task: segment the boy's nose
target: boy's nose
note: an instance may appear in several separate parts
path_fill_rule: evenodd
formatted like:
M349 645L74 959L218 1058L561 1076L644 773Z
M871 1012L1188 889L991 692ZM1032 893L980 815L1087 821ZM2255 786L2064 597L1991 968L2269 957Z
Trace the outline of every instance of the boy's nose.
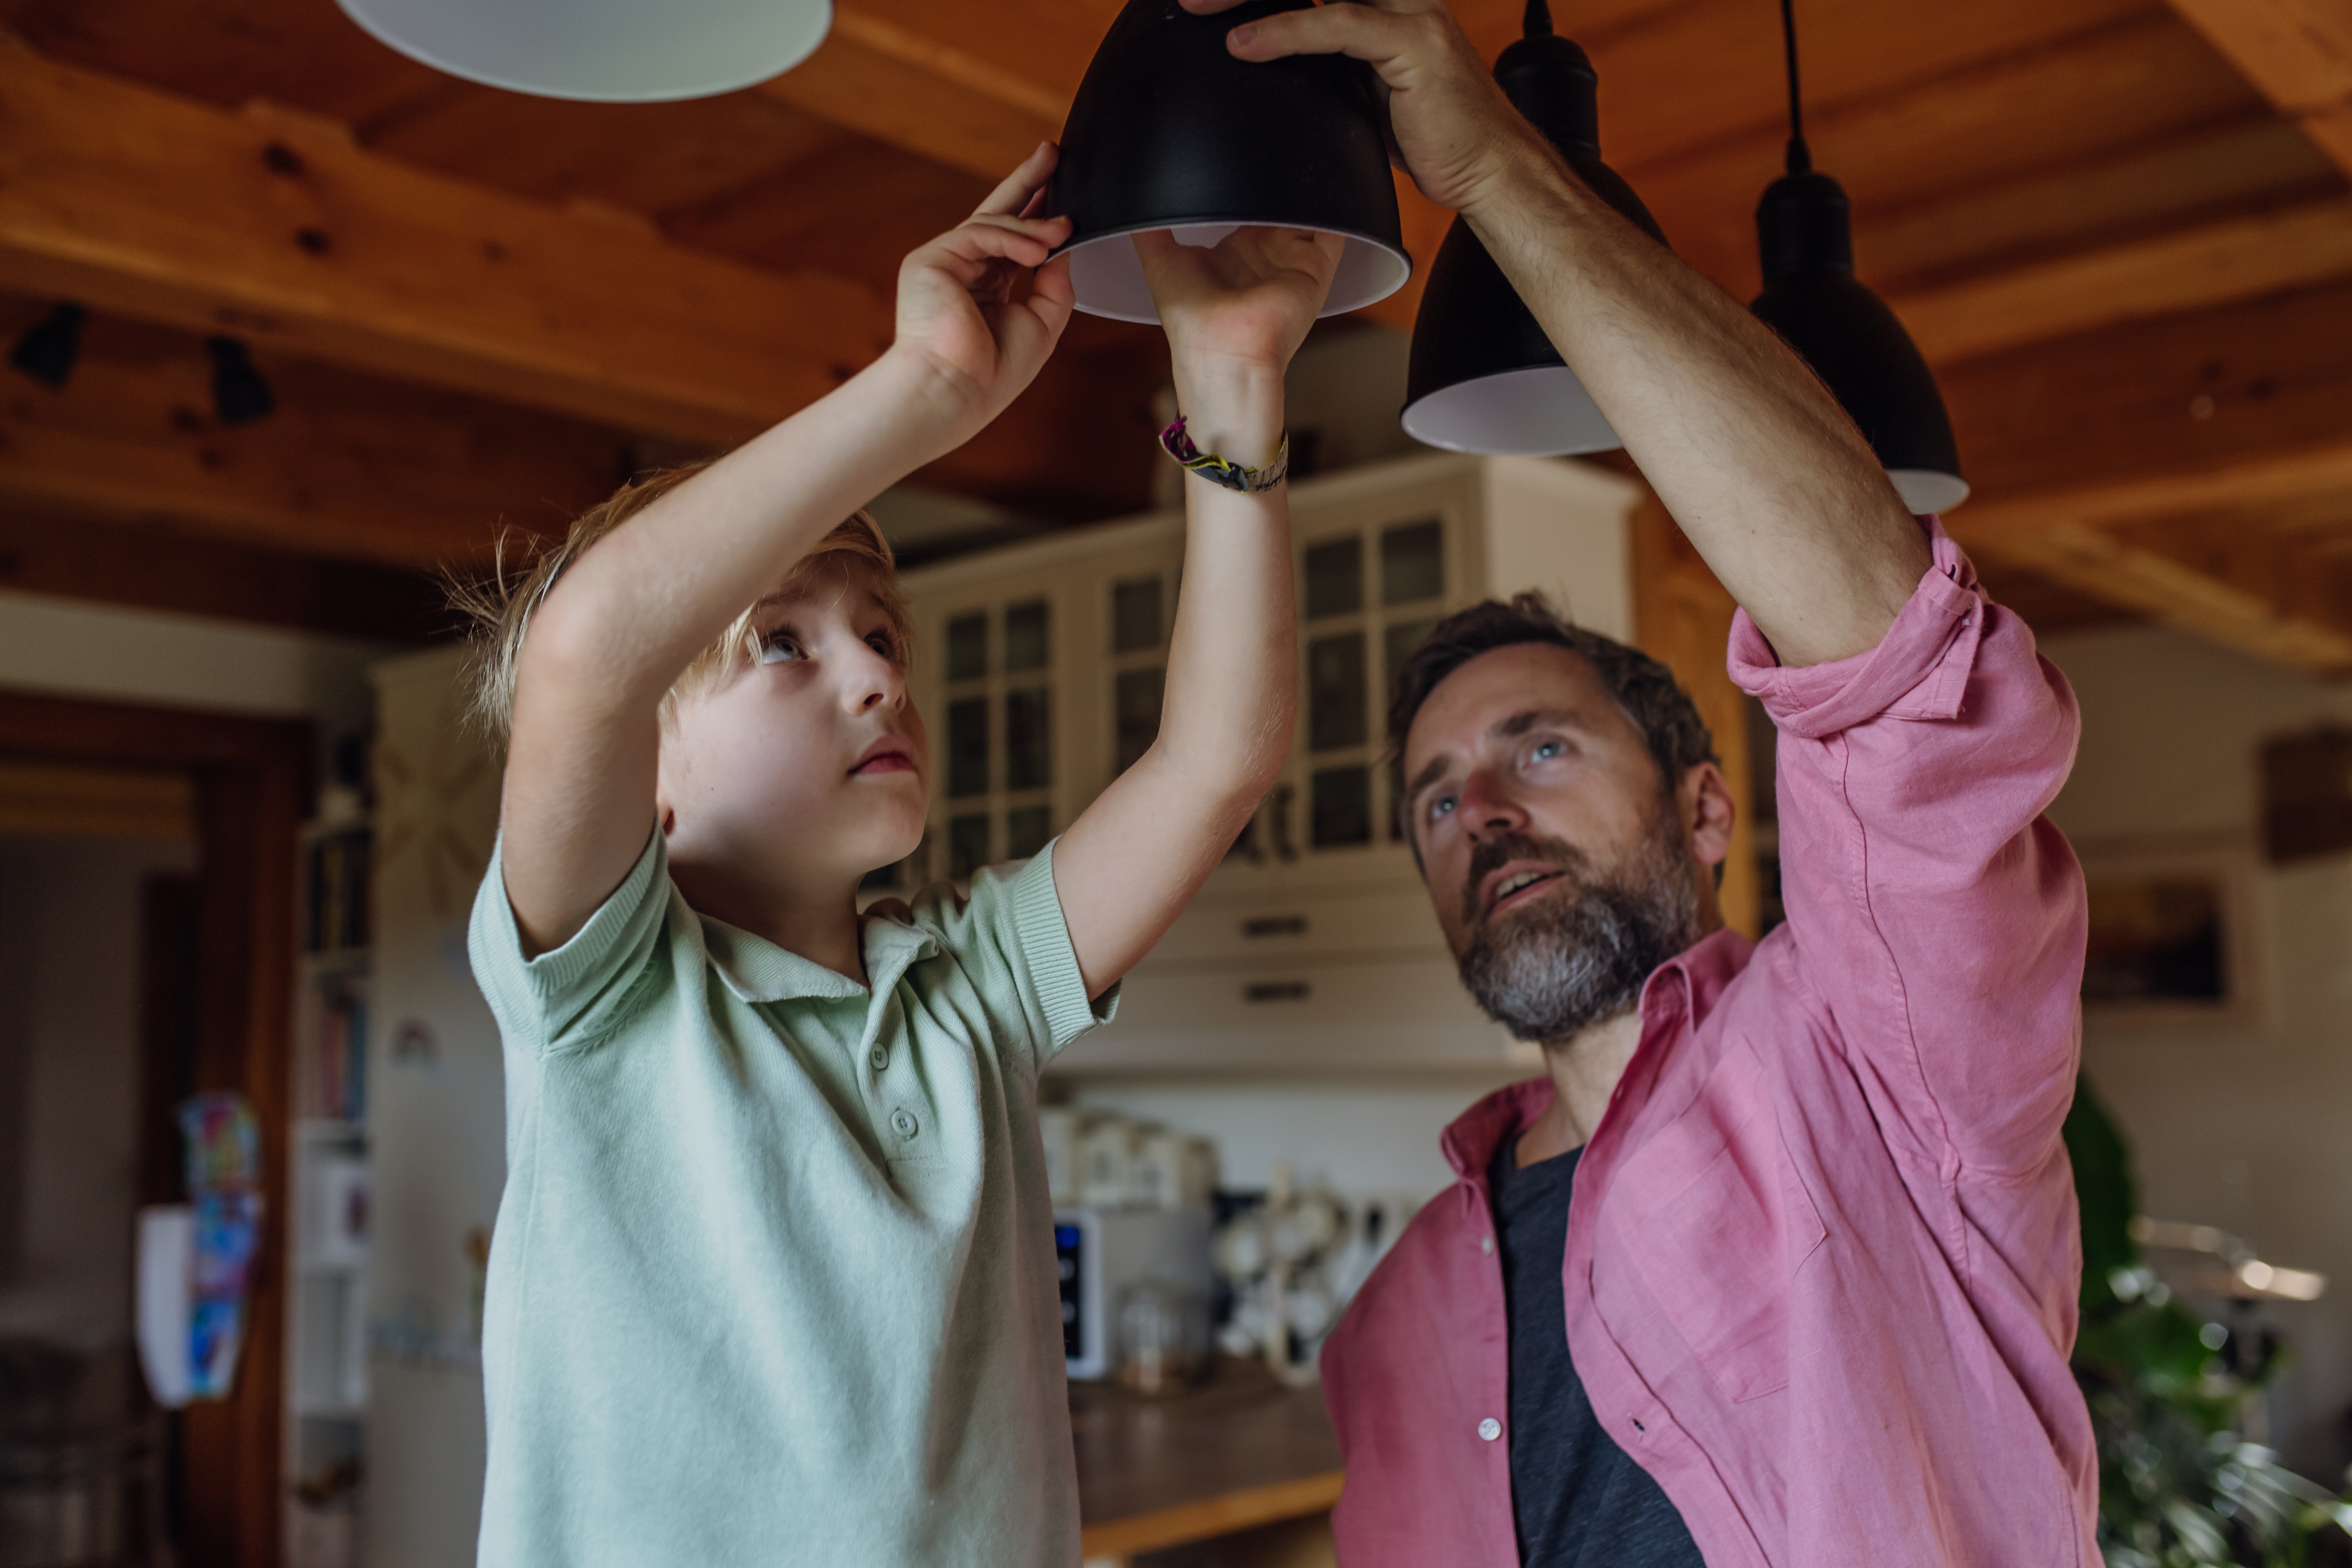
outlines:
M894 707L903 703L905 693L904 671L895 663L862 645L862 654L851 667L844 693L847 707L855 713L863 713L879 707Z

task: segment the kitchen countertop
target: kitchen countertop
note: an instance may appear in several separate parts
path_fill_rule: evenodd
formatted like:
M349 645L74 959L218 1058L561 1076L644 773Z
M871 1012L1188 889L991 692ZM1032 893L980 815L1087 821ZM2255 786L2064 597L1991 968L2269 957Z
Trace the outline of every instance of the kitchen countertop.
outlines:
M1083 1552L1089 1558L1126 1556L1327 1511L1339 1498L1341 1478L1339 1451L1317 1386L1296 1390L1281 1384L1260 1363L1220 1356L1206 1384L1170 1398L1147 1398L1113 1384L1072 1384L1070 1404L1081 1500Z

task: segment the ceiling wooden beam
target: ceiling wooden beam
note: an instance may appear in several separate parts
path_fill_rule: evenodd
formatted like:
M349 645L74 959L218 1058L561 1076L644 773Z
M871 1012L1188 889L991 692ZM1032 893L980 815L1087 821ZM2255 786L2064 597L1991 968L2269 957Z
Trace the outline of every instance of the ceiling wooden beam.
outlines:
M775 275L682 248L649 233L528 202L398 163L353 146L336 128L286 114L232 114L43 58L17 41L0 37L0 286L275 345L401 377L553 409L625 427L717 442L738 440L821 395L888 343L889 303L864 286L814 270Z
M2217 305L2352 274L2352 201L2337 198L2222 221L2023 267L1939 289L1899 295L1889 300L1926 357L1938 364L2114 324Z
M2347 174L2352 174L2352 11L2339 0L2170 0L2173 6Z
M554 415L424 388L264 352L255 361L276 396L277 412L257 423L226 429L213 416L207 359L198 339L170 329L100 318L88 321L68 384L55 390L11 374L0 380L0 498L154 520L220 541L301 554L426 571L481 561L502 525L537 533L560 531L572 515L609 493L635 464L628 437ZM21 300L0 319L11 337L25 313Z
M2218 572L2211 559L2190 559L2116 531L2054 517L2035 527L2006 531L1986 540L1960 526L1972 553L2009 568L2023 570L2122 609L2131 610L2249 656L2309 674L2332 677L2352 672L2352 605L2346 604L2341 573L2330 573L2332 592L2323 603L2308 592L2283 598L2276 572Z
M2352 673L2352 594L2341 574L2272 521L2333 495L2352 496L2352 280L2146 321L2118 324L2056 342L1982 355L1948 368L1939 375L1979 494L1948 520L1953 534L1974 554L2290 668L2319 674Z
M1967 470L1979 495L1959 514L1983 516L2014 497L2120 486L2153 499L2168 488L2185 497L2200 485L2252 485L2282 465L2330 461L2352 438L2352 286L2349 279L2252 300L2106 327L2059 340L1983 354L1941 368L1938 375ZM2174 510L2205 503L2186 499Z
M424 643L450 636L455 623L437 581L427 574L219 542L172 530L14 497L0 497L0 588L97 603L317 631L339 637L403 644Z
M827 39L807 61L762 85L761 91L875 140L997 182L1045 141L1059 139L1068 107L1068 93L972 56L856 5L837 6Z

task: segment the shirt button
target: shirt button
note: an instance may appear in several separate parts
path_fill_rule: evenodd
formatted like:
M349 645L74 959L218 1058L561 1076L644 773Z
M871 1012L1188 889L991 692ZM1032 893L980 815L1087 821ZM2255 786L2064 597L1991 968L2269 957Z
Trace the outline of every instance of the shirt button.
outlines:
M1496 1441L1502 1434L1502 1426L1498 1420L1491 1416L1481 1420L1476 1429L1480 1439L1489 1442Z
M916 1137L919 1126L914 1114L901 1108L891 1114L891 1125L902 1139L910 1141Z
M869 1060L872 1067L877 1072L886 1069L888 1060L888 1053L886 1047L877 1044L872 1049L869 1055Z
M1494 1252L1494 1241L1492 1236L1482 1236L1479 1244L1482 1254L1490 1255Z

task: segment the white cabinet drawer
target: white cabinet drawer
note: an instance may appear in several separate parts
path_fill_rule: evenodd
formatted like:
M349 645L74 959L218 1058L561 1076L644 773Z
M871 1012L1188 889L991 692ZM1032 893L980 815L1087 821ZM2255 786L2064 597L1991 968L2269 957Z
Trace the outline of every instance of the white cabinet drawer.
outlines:
M1415 882L1360 888L1255 891L1243 897L1209 893L1195 900L1139 968L1139 973L1213 963L1280 963L1296 959L1349 952L1409 951L1444 955L1444 941L1426 889Z
M1063 1071L1092 1075L1202 1071L1294 1071L1307 1067L1333 1068L1498 1066L1516 1058L1507 1032L1483 1016L1464 990L1451 956L1441 951L1423 954L1281 960L1197 969L1139 970L1126 980L1118 1020L1078 1043L1055 1065Z

